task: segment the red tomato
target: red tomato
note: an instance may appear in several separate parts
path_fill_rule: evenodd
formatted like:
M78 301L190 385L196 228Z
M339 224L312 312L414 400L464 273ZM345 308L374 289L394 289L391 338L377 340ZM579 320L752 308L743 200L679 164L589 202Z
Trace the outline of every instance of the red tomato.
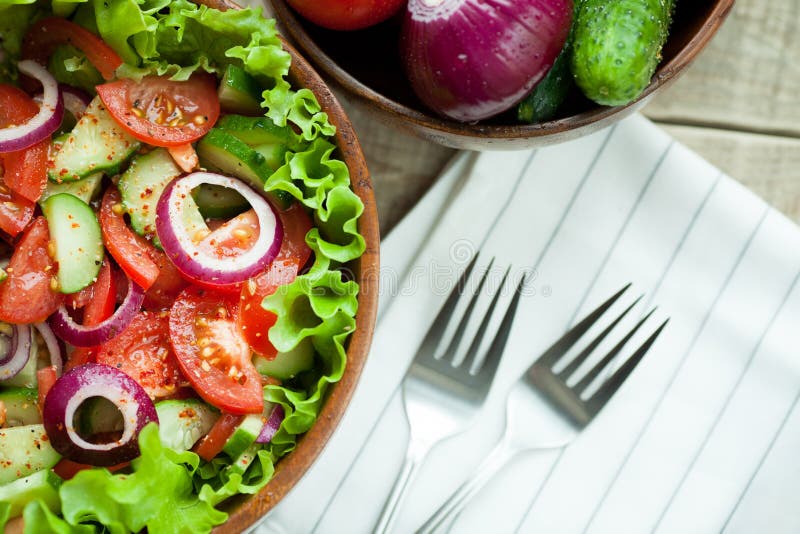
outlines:
M252 209L238 215L226 222L220 224L219 221L210 221L209 226L213 231L198 243L198 247L209 255L215 255L219 257L234 257L243 253L254 245L260 234L260 229L257 216ZM238 294L243 286L242 282L227 285L211 284L198 279L192 281L198 285L216 291L234 294Z
M194 450L200 457L209 462L221 452L225 444L233 433L243 420L244 416L223 413L217 420L210 430L209 433L200 440L195 447Z
M268 338L268 331L278 318L273 313L264 309L261 304L265 297L273 294L278 287L291 283L311 256L311 251L305 242L305 236L312 227L311 219L300 203L293 203L289 209L279 213L284 230L284 237L280 252L264 273L249 281L242 288L240 299L240 311L238 319L242 334L254 351L268 358L273 358L278 353Z
M192 144L187 142L186 144L168 147L168 151L177 165L185 172L188 174L199 167L199 158Z
M237 299L231 296L189 285L181 294L171 309L169 320L170 341L181 368L195 390L204 400L224 411L235 414L261 413L263 407L263 395L260 378L252 362L250 348L241 336L235 320Z
M183 386L186 381L181 372L176 359L170 348L169 337L169 320L165 313L141 312L135 316L129 326L114 338L98 348L95 358L97 362L116 367L136 380L152 398L162 398L174 394L178 388Z
M154 284L160 272L157 264L150 257L156 249L144 238L134 233L127 225L122 214L115 211L115 206L121 206L120 196L118 190L110 186L105 193L102 202L99 217L104 244L117 263L130 279L146 290Z
M159 269L159 274L152 286L146 291L143 307L149 310L162 310L169 309L181 292L188 284L174 265L163 252L153 249L152 259L156 264Z
M94 468L96 466L74 462L63 457L53 468L53 471L64 480L70 480L81 471ZM115 472L129 466L131 462L123 462L123 463L103 468Z
M74 46L83 52L94 67L98 70L105 80L110 80L114 78L116 70L123 62L118 54L100 38L82 27L65 19L57 17L43 18L31 26L24 38L23 45L23 58L33 59L45 66L57 46L63 44L68 44Z
M39 143L21 151L0 153L0 174L4 183L11 191L33 203L38 201L47 183L46 168L49 145L49 139L45 139ZM39 107L28 95L18 88L4 84L0 84L0 128L23 123L37 114Z
M39 410L41 411L44 405L44 400L57 379L57 372L55 366L50 366L37 370L36 374L37 378L38 396L38 402Z
M113 275L109 261L104 260L95 282L75 294L68 296L68 307L77 308L84 308L82 324L86 326L94 326L104 321L114 313L116 301L116 281Z
M398 12L406 4L406 0L287 0L288 4L304 17L317 25L334 30L355 30L365 28L386 20Z
M55 263L47 252L50 239L47 223L44 217L37 217L29 227L16 247L7 268L8 277L0 286L0 320L10 323L27 324L43 321L59 307L63 299L63 295L54 291L51 287L51 282L55 273Z
M26 199L4 187L0 187L0 229L13 237L20 233L28 224L33 218L35 207L34 203Z
M216 79L213 75L201 74L194 74L188 81L170 81L167 76L148 76L139 81L124 79L101 85L95 88L109 112L122 128L138 139L152 145L166 147L182 145L199 139L208 132L218 119L220 111Z

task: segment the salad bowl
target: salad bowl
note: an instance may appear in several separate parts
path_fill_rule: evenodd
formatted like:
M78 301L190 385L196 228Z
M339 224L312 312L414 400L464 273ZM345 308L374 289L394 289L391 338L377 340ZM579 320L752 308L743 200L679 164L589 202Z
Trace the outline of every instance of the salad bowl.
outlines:
M629 104L615 106L600 106L583 97L578 90L573 90L554 118L539 123L521 124L508 112L479 122L461 122L438 115L425 106L415 94L404 73L398 51L398 39L401 23L399 16L367 29L355 31L333 31L315 25L302 18L283 0L271 0L276 16L289 36L315 65L338 87L343 89L346 97L362 107L378 120L389 126L448 147L472 150L524 149L562 142L597 131L641 109L651 97L675 81L694 60L715 34L733 7L734 0L715 0L704 2L677 0L673 19L658 68L642 94Z
M115 530L182 531L244 531L269 511L303 476L331 437L351 398L369 351L378 301L379 227L371 181L359 142L341 106L314 69L254 11L218 14L184 0L174 0L157 13L121 1L59 13L42 3L0 13L0 36L16 36L16 49L0 57L0 96L14 104L0 107L0 175L3 194L28 209L0 222L10 258L0 273L0 318L7 347L0 363L0 529L20 530L22 512L29 529L88 527L90 521ZM105 41L114 39L94 18L121 6L151 18L147 38L161 42L144 52L116 45L135 61L126 61ZM59 71L58 47L66 44L92 68L94 79L78 79L69 71ZM198 68L182 52L203 58L219 77L189 70L184 79L171 79L163 72ZM222 51L198 46L197 35L222 34ZM274 357L298 354L302 365L276 371ZM238 196L200 198L206 185L215 185ZM41 189L20 200L15 190L41 179ZM231 2L194 2L223 11L240 8ZM262 338L267 327L287 333L283 341ZM30 275L35 275L39 300L29 295ZM180 24L188 42L170 39ZM38 106L34 99L36 82L44 88ZM237 46L252 55L223 55ZM263 103L284 119L264 116ZM140 69L140 77L122 75L125 68ZM174 508L191 509L187 515L173 517ZM67 491L81 500L70 509ZM212 145L214 130L227 141ZM241 121L225 131L223 120ZM262 141L243 141L255 131ZM27 172L17 161L32 162ZM171 277L169 292L160 283ZM239 85L226 84L236 74Z

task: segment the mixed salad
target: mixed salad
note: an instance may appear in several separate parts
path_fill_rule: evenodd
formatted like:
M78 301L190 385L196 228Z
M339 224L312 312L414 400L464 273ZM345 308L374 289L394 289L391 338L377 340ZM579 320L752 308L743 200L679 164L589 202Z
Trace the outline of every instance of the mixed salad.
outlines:
M205 532L227 520L219 505L233 495L258 493L272 477L274 465L316 421L327 386L341 378L345 365L345 341L355 327L358 287L341 266L359 257L366 247L356 225L363 208L332 142L335 130L310 90L292 87L286 79L291 57L282 49L273 22L252 9L222 12L181 0L0 0L0 257L5 257L0 282L0 531L11 518L23 516L25 532Z

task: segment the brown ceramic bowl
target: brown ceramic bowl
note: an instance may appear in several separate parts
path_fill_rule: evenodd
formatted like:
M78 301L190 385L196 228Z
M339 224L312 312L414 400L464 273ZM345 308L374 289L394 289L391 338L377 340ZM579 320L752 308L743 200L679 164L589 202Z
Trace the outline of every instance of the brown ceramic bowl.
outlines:
M323 407L316 422L309 432L299 438L296 449L277 463L274 477L261 492L250 497L238 496L226 504L230 518L214 532L242 532L252 525L276 505L301 478L319 455L336 428L351 398L369 351L377 308L378 295L379 237L378 220L372 185L365 160L354 131L342 108L325 83L303 57L292 47L284 42L285 49L293 56L289 79L294 86L311 89L331 121L337 128L335 142L338 147L338 156L345 161L350 171L352 189L363 201L365 208L359 222L359 230L366 240L366 249L362 257L349 266L360 286L358 298L359 307L356 319L356 330L349 340L347 348L347 365L341 381L330 387ZM201 3L220 9L239 8L229 0L202 0Z
M663 59L651 82L639 99L626 106L606 107L593 104L576 91L569 98L560 115L551 121L530 125L516 125L513 116L504 115L476 124L466 124L440 117L429 110L416 98L406 78L397 51L401 22L396 18L368 29L354 32L337 32L321 28L306 21L287 6L285 0L271 0L276 16L286 32L312 62L357 102L363 103L375 117L389 125L439 144L456 148L479 150L528 148L561 142L593 132L625 117L642 107L655 92L667 86L683 72L714 35L733 6L734 0L678 0L669 38L663 50Z

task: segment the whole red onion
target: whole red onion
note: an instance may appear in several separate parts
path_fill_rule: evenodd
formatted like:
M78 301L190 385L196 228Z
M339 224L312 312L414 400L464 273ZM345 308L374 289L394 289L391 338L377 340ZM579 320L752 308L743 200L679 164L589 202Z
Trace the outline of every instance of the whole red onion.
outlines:
M545 75L563 47L569 32L573 10L573 0L409 0L401 36L401 52L406 71L416 94L425 104L438 113L463 122L478 121L503 112L519 102Z

